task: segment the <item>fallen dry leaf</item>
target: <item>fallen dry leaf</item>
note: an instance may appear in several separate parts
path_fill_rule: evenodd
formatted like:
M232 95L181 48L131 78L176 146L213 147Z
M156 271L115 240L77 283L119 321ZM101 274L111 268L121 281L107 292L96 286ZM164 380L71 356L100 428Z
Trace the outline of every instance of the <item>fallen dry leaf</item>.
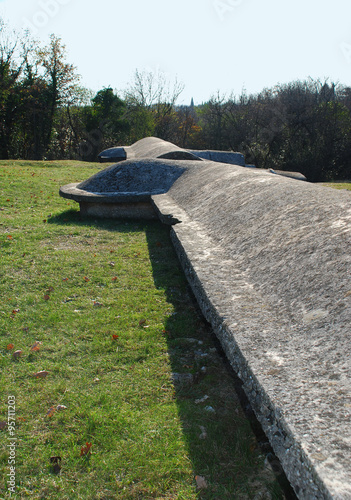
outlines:
M46 299L46 301L50 299L50 296L47 294L46 293L43 297L45 301Z
M7 345L7 350L12 350L14 348L14 344L11 343Z
M59 411L67 409L67 406L63 405L57 405L56 410Z
M19 309L16 309L12 310L11 316L10 314L11 319L14 319L16 314L21 310Z
M34 377L39 378L44 378L50 373L47 371L44 370L37 372L33 374Z
M202 440L207 438L207 432L205 427L201 426L200 425L201 434L199 435L199 439L203 439Z
M46 414L46 418L47 417L51 418L54 414L56 410L57 409L53 406L49 408Z
M204 410L210 413L215 413L215 409L211 406L207 406L203 409L206 409Z
M85 276L84 277L83 279L87 282L88 282L91 280Z
M43 343L39 341L35 341L35 342L31 347L31 351L39 351L40 349L40 345Z
M207 395L206 395L201 398L195 400L195 404L199 404L205 402L208 398L209 400L209 396Z
M86 442L86 446L82 446L81 449L80 456L86 456L90 453L90 449L92 445L92 443L90 443Z
M53 471L55 474L59 474L61 470L61 466L60 463L62 459L60 456L52 456L54 457L50 457L50 461L52 465L53 463Z
M7 422L5 421L0 421L0 430L2 430L6 428Z
M141 319L139 322L139 326L141 326L146 323L146 319Z
M51 286L49 286L47 290L47 293L50 293L54 291L54 288Z
M198 476L198 474L195 478L197 489L206 489L208 486L206 481L204 477L202 476Z
M17 359L20 358L21 354L22 356L22 350L18 350L13 353L13 358Z
M113 277L112 280L112 281L116 281L118 278L117 277Z
M116 340L120 337L118 335L114 334L112 336L113 340Z
M99 307L103 306L103 304L97 301L94 301L93 304L95 307Z

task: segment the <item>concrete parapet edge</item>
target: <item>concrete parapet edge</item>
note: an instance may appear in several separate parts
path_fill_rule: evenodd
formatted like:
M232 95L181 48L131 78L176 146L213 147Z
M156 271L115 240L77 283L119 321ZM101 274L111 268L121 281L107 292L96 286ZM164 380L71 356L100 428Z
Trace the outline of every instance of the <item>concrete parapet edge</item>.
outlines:
M176 252L185 274L205 318L210 323L224 350L227 357L233 368L243 383L243 387L257 418L269 440L275 453L279 459L290 482L299 498L313 500L325 499L330 500L337 497L331 496L326 487L300 445L296 440L293 432L281 414L280 410L269 397L253 372L248 361L235 340L235 336L231 328L227 323L227 319L216 306L216 298L212 296L208 286L208 277L204 271L203 266L194 265L195 255L191 250L195 245L201 249L201 241L196 242L196 232L190 230L188 238L184 231L184 227L180 224L171 228L171 238ZM211 258L211 265L209 271L213 276L214 268L214 263Z
M312 419L307 427L304 421L297 425L296 416L288 414L292 404L304 409L299 402L299 394L291 392L296 380L292 381L286 394L284 387L278 386L285 381L276 372L275 364L266 359L264 369L261 362L257 362L259 352L270 338L295 338L297 331L282 320L279 312L256 287L252 286L251 277L223 245L223 242L213 239L205 225L195 219L168 194L152 196L152 201L161 221L172 225L171 237L180 262L205 318L209 321L221 343L228 359L236 372L243 382L243 387L258 419L284 469L284 470L299 499L351 500L351 485L347 480L347 470L340 475L340 469L334 461L331 470L327 471L324 454L330 452L330 443L318 454L318 445L311 446L311 437L304 437L304 428L313 432L313 407L306 410L306 416L301 412L302 419ZM297 376L286 371L284 377ZM291 397L291 404L286 403Z

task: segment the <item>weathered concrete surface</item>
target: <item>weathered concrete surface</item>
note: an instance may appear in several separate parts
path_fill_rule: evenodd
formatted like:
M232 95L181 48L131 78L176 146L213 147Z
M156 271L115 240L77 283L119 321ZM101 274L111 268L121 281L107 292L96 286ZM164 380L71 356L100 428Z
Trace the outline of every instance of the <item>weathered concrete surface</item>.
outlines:
M180 148L172 143L153 137L146 137L129 146L110 148L101 152L97 157L102 161L121 161L127 159L135 159L156 158L171 159L180 160L178 159L201 161L199 157L187 150Z
M199 157L203 159L222 163L233 164L243 166L245 166L245 159L243 154L238 152L226 151L202 150L190 150L190 152Z
M80 213L84 216L91 216L103 218L112 218L153 220L157 218L157 214L152 205L149 201L108 203L81 202L80 203Z
M104 169L81 183L73 183L61 187L59 193L62 197L75 200L80 204L80 210L82 214L100 217L120 217L152 219L156 217L151 201L152 194L166 193L178 177L184 172L186 167L174 161L154 159L155 160L141 160L137 161L129 160L111 166Z
M93 193L119 194L126 193L144 193L155 194L167 192L174 182L186 169L177 162L167 162L160 160L146 160L137 161L128 160L122 163L110 166L99 172L88 179L80 183L77 187L82 190Z
M127 159L127 153L125 149L126 148L122 146L120 147L112 147L105 150L101 152L98 156L99 161L102 162L118 162L123 161Z
M112 147L101 152L98 157L101 162L120 162L128 159L129 160L152 159L195 160L200 161L204 159L216 162L242 166L253 168L255 165L246 165L244 156L242 153L230 151L204 150L188 150L182 149L172 143L153 137L146 137L129 146ZM269 172L301 180L306 180L306 177L297 172L289 172L271 169Z
M301 182L258 170L205 162L200 165L192 163L166 194L153 196L153 203L164 221L182 221L172 227L172 237L180 259L204 314L218 335L229 359L243 381L245 390L257 415L299 499L351 499L351 393L350 389L351 361L350 325L351 321L351 283L350 274L351 254L351 194Z
M307 178L302 174L298 172L285 171L273 169L269 169L269 172L279 175L280 175L292 178L298 180L308 181L307 180Z

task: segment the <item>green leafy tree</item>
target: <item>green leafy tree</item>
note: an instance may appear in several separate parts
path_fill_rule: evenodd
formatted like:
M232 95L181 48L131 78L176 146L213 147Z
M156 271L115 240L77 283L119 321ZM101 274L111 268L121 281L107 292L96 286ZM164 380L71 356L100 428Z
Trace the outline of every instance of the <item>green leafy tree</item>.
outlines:
M87 106L83 111L84 132L80 144L80 156L84 159L91 161L96 160L98 153L102 150L125 142L130 129L130 125L124 117L126 107L124 101L115 94L112 88L105 88L97 92L97 93L91 101L91 106Z
M14 141L15 131L14 131L17 118L18 108L21 98L18 91L23 70L26 64L31 47L29 38L25 35L21 38L19 34L9 28L0 17L0 158L8 158L11 152L11 145Z
M37 51L38 64L43 68L44 75L44 79L47 84L48 91L47 96L48 118L46 138L45 143L46 149L48 149L52 138L55 114L58 108L67 106L75 92L80 78L76 72L76 68L73 65L66 62L66 48L62 43L61 39L51 34L49 45L43 48L39 48Z

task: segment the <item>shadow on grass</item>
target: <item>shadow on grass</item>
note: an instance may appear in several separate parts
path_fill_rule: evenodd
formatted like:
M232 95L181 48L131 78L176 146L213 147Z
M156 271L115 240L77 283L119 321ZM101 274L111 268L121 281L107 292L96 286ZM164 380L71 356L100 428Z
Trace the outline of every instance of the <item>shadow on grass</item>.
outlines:
M89 217L82 216L79 211L71 209L51 217L47 221L48 224L53 224L70 227L73 226L87 226L114 232L127 233L134 230L138 231L145 226L138 221L119 220L107 218L106 219Z
M127 233L144 230L146 236L155 287L164 291L167 301L173 305L174 313L165 320L165 332L173 377L178 412L194 475L205 477L208 487L199 492L199 499L209 499L253 498L258 494L265 498L292 500L296 498L261 428L254 415L242 389L240 380L234 373L210 327L204 319L184 275L172 245L169 234L170 228L158 222L106 219L82 217L78 211L70 210L49 219L48 223L70 227L89 226L113 232ZM262 455L267 459L264 466Z
M200 495L201 499L234 498L258 498L257 493L266 499L265 492L275 499L293 500L297 498L290 485L260 425L253 412L242 387L242 383L233 370L222 349L211 327L204 318L181 268L169 236L169 227L158 224L158 231L145 226L155 286L164 290L168 301L173 305L175 312L166 322L167 340L176 393L178 410L193 467L194 474L204 476L213 487L202 491ZM266 458L266 466L259 465L260 455ZM269 470L273 470L273 474L268 474L267 461L270 465ZM160 247L160 233L162 237ZM234 490L236 497L232 496Z

